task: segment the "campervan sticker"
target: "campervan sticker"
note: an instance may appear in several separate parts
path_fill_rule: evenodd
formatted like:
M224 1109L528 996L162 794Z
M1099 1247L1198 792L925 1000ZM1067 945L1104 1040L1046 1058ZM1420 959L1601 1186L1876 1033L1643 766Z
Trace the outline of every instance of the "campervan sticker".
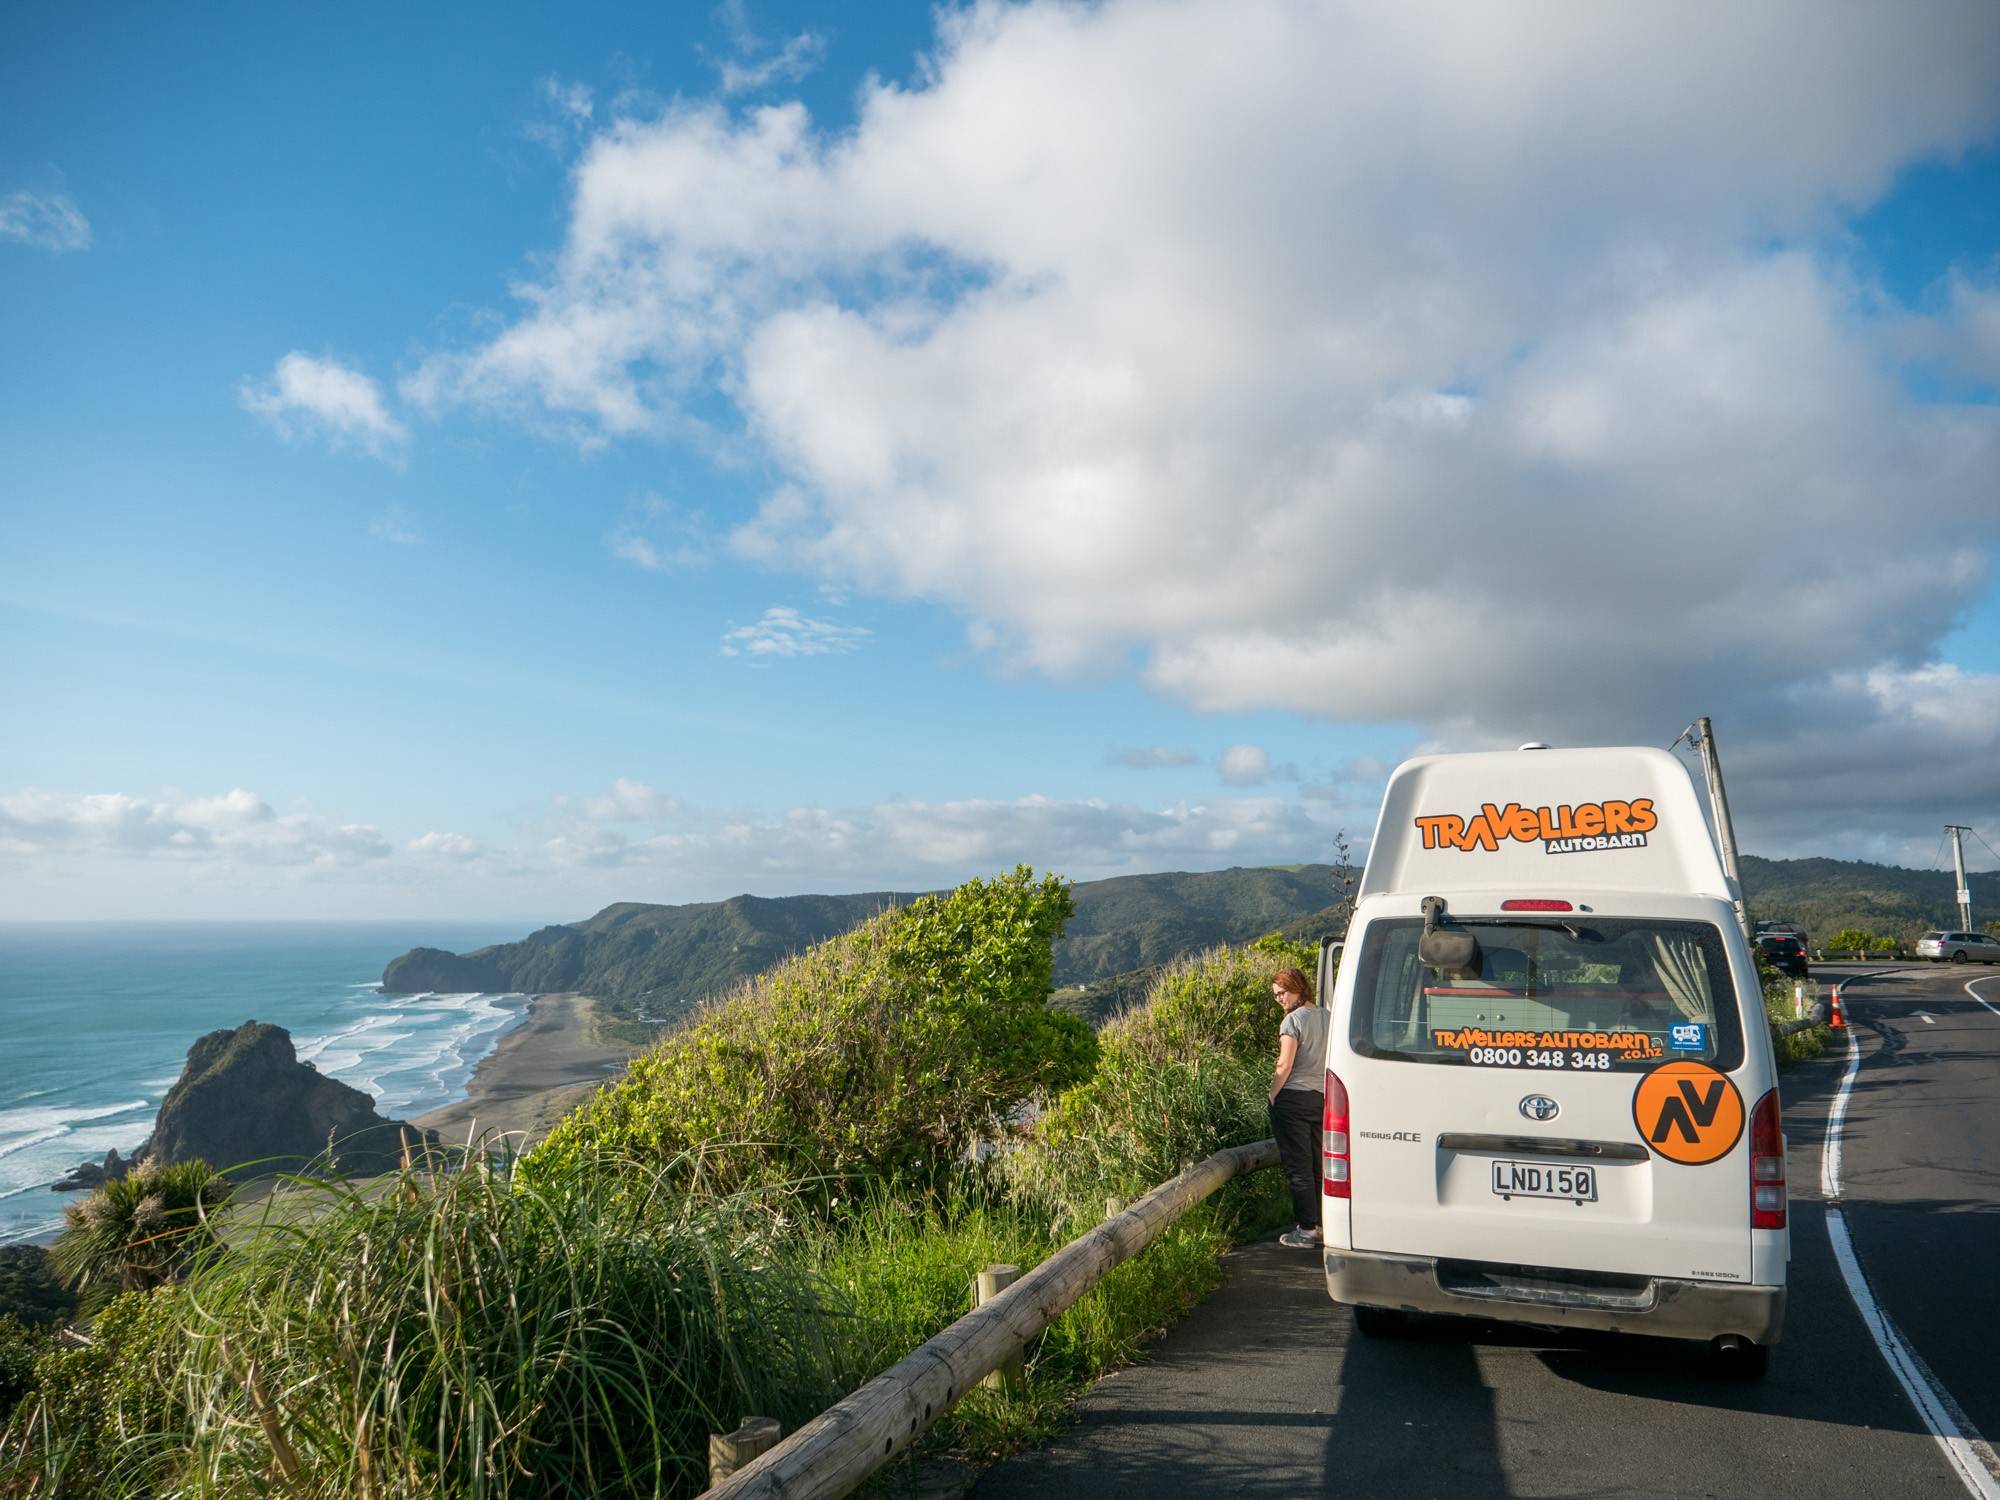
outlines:
M1425 849L1443 849L1496 851L1503 840L1542 844L1545 853L1591 852L1647 846L1647 835L1659 825L1652 798L1547 806L1525 807L1517 803L1484 803L1478 813L1468 818L1454 814L1423 815L1413 818Z
M1670 1047L1676 1051L1705 1051L1707 1046L1705 1022L1673 1023L1670 1028Z
M1655 1154L1673 1163L1702 1166L1724 1158L1735 1147L1746 1121L1742 1099L1731 1079L1712 1067L1690 1059L1676 1059L1651 1070L1641 1078L1633 1097L1633 1119L1642 1137Z
M1440 1051L1460 1054L1473 1065L1607 1071L1614 1061L1654 1061L1665 1055L1660 1037L1641 1031L1514 1030L1466 1027L1432 1029L1431 1042Z

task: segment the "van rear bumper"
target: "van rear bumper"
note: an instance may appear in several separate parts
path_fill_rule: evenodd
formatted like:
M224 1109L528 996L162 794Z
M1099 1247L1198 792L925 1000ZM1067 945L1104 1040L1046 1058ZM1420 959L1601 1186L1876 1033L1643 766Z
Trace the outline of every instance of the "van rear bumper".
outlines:
M1335 1302L1424 1313L1482 1317L1506 1322L1702 1340L1733 1334L1766 1346L1779 1341L1786 1307L1786 1288L1668 1278L1602 1277L1558 1270L1327 1249L1323 1255L1329 1293Z

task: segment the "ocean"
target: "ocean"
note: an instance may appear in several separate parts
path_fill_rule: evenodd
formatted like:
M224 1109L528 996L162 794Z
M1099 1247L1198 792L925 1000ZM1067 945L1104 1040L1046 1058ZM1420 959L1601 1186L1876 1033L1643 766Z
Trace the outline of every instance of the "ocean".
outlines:
M462 1099L475 1066L525 1013L524 996L471 994L382 995L378 980L388 960L418 944L460 951L524 936L534 923L0 923L0 1242L48 1238L61 1228L63 1208L78 1195L52 1193L47 1185L84 1159L100 1160L111 1147L126 1155L146 1138L165 1092L178 1077L190 1046L201 1034L253 1019L286 1027L300 1056L325 1073L373 1094L383 1115L404 1118Z

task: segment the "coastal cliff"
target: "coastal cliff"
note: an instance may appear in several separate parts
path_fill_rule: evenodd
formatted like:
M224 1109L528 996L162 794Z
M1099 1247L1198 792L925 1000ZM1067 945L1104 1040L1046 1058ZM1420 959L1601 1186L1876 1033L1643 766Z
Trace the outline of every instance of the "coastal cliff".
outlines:
M501 967L481 955L460 955L436 948L419 947L392 960L385 969L382 984L386 993L498 993L515 989Z
M366 1176L392 1170L401 1160L405 1138L412 1148L435 1143L436 1133L379 1115L369 1094L321 1074L297 1058L289 1032L278 1026L249 1021L235 1029L210 1032L193 1043L182 1074L163 1100L154 1130L138 1157L163 1164L201 1159L223 1169L256 1162L244 1176L299 1169L333 1147L336 1170L346 1176Z

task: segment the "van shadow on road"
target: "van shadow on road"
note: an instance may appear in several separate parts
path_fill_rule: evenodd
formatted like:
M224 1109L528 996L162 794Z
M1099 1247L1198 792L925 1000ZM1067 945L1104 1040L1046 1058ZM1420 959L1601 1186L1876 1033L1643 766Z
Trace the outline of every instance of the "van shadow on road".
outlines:
M1103 1380L1078 1404L1073 1424L1048 1448L996 1465L972 1492L982 1500L1153 1500L1160 1495L1471 1497L1561 1493L1799 1493L1802 1479L1816 1496L1930 1492L1943 1476L1931 1442L1888 1377L1837 1279L1818 1203L1795 1203L1793 1297L1786 1338L1761 1384L1721 1380L1700 1349L1636 1336L1552 1332L1462 1319L1415 1319L1407 1337L1379 1342L1358 1334L1349 1311L1328 1301L1316 1259L1262 1240L1228 1257L1229 1283L1157 1345L1151 1361Z

